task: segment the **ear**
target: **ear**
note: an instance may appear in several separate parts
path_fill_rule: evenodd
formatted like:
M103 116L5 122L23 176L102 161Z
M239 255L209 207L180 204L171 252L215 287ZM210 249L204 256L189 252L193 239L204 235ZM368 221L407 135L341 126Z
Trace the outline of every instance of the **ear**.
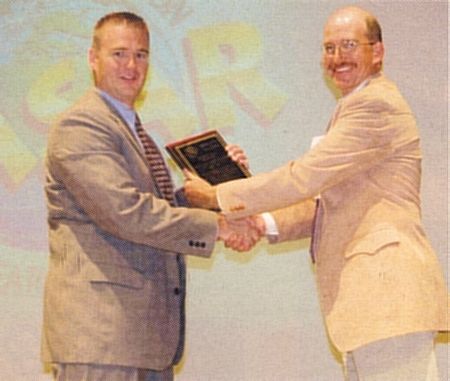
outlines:
M89 65L91 68L91 70L94 70L96 65L96 60L97 56L95 50L91 47L88 52L88 61Z
M376 42L373 46L373 65L382 64L384 56L384 44L381 42Z

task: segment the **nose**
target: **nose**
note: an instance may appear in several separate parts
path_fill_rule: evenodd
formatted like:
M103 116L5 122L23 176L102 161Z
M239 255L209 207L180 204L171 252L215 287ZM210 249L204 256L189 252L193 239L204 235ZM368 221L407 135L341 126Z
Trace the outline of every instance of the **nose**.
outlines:
M126 65L128 68L132 68L136 67L136 58L134 54L130 54L130 56L128 60Z
M340 46L336 46L332 55L331 56L334 60L337 55L338 60L339 59L343 56L341 47Z
M327 56L328 62L333 62L335 65L338 64L342 62L345 54L343 54L340 48L341 47L336 47L336 48L333 53Z
M342 52L339 46L336 46L333 52L328 52L324 54L323 55L323 62L340 62L343 56Z

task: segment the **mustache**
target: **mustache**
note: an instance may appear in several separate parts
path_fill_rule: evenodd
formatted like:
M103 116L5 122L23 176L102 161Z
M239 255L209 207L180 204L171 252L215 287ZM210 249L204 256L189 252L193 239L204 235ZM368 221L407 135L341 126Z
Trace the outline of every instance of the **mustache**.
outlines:
M345 61L346 62L332 63L328 63L330 64L326 65L326 69L331 70L329 69L333 70L340 69L338 68L345 67L354 66L354 63Z

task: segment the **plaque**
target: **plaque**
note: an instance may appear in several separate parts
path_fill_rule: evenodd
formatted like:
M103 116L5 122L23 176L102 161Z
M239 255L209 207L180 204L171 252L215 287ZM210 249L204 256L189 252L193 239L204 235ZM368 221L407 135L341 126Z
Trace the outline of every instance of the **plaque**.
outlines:
M187 169L206 180L213 185L235 179L250 177L249 171L242 165L233 161L227 154L225 149L226 143L222 136L215 130L211 130L195 135L167 144L165 148L176 163L182 169Z

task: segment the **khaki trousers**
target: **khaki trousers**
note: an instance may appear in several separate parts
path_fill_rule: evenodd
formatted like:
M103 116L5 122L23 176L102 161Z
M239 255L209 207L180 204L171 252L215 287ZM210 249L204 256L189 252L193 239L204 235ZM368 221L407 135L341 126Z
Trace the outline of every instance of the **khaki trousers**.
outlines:
M420 332L378 341L367 345L347 353L344 357L344 372L346 381L439 381L437 365L434 347L434 332Z

